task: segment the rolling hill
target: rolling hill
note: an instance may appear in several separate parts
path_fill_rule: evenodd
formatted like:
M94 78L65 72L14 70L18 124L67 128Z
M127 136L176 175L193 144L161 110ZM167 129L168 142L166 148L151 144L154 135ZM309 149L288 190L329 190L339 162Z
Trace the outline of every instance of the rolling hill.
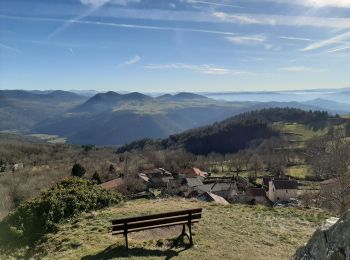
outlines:
M172 135L165 139L161 140L151 140L149 139L133 142L118 149L118 153L133 150L143 149L147 146L152 146L156 149L175 149L182 148L189 152L196 154L201 154L206 155L210 153L220 153L222 154L233 153L246 148L253 142L280 135L280 131L274 128L273 124L278 122L291 123L299 123L304 125L309 128L314 130L323 129L328 125L331 116L326 112L314 111L305 111L300 109L290 108L270 108L244 113L230 118L218 123L190 130L180 134Z
M19 90L0 90L0 130L5 130L28 131L36 124L45 119L59 115L65 112L86 100L86 98L70 92L62 91L38 92L31 92Z
M19 90L11 91L0 91L0 116L1 122L0 131L7 130L36 134L55 135L66 139L69 143L84 144L109 145L121 145L144 138L164 138L190 129L212 124L241 113L265 108L282 107L294 107L306 110L318 110L317 104L292 102L229 102L212 99L198 94L182 92L177 94L165 94L157 97L153 97L137 92L122 94L111 91L104 93L98 93L89 98L72 92L62 91L23 91Z
M178 133L192 128L201 126L215 122L245 111L257 104L252 102L237 102L233 103L213 100L203 96L189 93L180 93L176 95L166 95L162 97L154 98L137 92L125 94L121 94L114 92L108 92L106 93L99 93L80 105L73 108L62 115L42 121L33 127L32 133L42 133L62 136L67 138L69 142L81 144L114 145L120 145L143 138L164 138L172 134Z

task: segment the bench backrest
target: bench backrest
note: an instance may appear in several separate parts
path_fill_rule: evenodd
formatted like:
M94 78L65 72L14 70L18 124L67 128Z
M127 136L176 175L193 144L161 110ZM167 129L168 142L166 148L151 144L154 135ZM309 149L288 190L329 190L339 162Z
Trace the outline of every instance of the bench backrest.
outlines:
M112 220L112 234L119 234L124 233L127 229L127 233L156 228L165 227L183 224L192 223L197 223L201 217L202 211L201 207L196 209L193 209L177 211L150 215L134 217L114 220Z

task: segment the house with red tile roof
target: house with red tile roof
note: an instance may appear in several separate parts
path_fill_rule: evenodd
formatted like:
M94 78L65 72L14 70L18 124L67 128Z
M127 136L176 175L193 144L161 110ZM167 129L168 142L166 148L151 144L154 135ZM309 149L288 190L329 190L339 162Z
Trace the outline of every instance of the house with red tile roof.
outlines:
M116 189L123 184L124 184L124 179L122 178L118 178L111 180L107 182L100 184L101 187L108 190L114 190Z
M224 198L213 193L208 192L204 192L206 193L201 194L198 198L203 201L212 202L220 204L227 205L230 203L224 199Z
M208 173L200 170L201 169L193 167L191 168L187 168L181 171L181 174L185 176L183 177L191 178L200 177L204 178L208 177Z

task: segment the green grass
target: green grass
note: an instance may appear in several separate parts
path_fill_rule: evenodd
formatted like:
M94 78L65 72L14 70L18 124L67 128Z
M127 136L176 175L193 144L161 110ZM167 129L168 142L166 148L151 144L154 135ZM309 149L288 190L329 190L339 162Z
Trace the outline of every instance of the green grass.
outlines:
M282 133L283 134L292 134L292 137L289 137L294 140L302 143L311 139L312 137L325 135L327 131L326 127L324 130L314 131L311 129L306 128L305 125L294 123L286 123L280 124L282 123L276 123L275 125Z
M24 256L39 259L152 259L163 259L167 257L177 259L288 259L292 256L296 249L306 243L316 228L328 216L323 211L314 209L280 208L269 208L261 206L233 205L225 206L182 199L170 199L166 200L141 200L128 202L121 206L85 214L81 217L60 225L57 233L47 235L42 243L29 250L23 249L12 252L17 259ZM168 229L161 229L130 234L129 243L129 257L124 249L124 241L123 236L110 236L110 219L169 211L195 207L203 207L203 218L199 224L194 227L194 240L195 246L191 248L172 248L172 241L180 232L181 227Z
M286 175L295 178L300 179L304 179L307 177L312 175L311 172L310 166L306 165L300 165L296 166L288 167L286 170Z

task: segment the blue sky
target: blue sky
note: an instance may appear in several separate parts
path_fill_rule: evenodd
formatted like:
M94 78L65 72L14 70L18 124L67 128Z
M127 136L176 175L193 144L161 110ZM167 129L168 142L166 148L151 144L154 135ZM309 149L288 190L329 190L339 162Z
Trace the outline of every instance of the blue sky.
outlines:
M244 91L350 87L350 0L217 0L211 1L179 0L0 0L0 89L85 89L152 92L201 91Z

